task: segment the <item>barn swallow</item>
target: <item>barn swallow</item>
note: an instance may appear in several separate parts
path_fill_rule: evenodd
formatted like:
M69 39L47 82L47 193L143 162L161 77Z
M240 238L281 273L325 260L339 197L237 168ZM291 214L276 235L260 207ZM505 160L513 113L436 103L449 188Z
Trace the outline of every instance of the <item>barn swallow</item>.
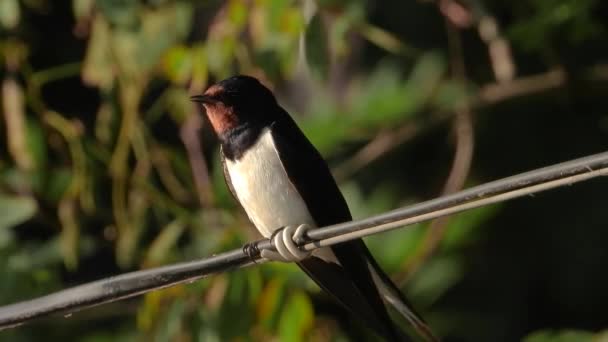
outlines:
M241 75L226 79L208 88L203 95L193 96L192 100L202 104L213 129L219 139L223 169L227 185L234 197L241 205L252 223L264 237L271 238L277 229L290 225L308 224L313 227L321 227L344 222L352 219L348 206L322 156L305 136L288 113L278 104L272 92L255 78ZM421 336L430 341L436 341L428 326L413 310L398 288L378 265L361 239L314 250L310 256L298 262L298 266L322 288L356 316L368 324L376 333L390 341L409 340L390 318L382 298L408 320Z

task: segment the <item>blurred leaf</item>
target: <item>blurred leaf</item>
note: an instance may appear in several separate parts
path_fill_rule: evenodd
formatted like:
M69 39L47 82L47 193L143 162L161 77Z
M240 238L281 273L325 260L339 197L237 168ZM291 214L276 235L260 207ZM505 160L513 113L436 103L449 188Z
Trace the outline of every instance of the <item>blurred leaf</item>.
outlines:
M520 11L526 15L511 26L508 32L513 41L521 47L529 51L536 51L546 49L548 40L560 38L575 42L581 41L592 38L606 32L601 22L596 19L594 15L597 5L597 0L571 0L549 1L536 0L520 4Z
M96 86L103 89L109 89L113 83L114 77L114 72L112 64L112 57L110 47L111 34L109 26L103 16L97 15L93 21L91 36L88 43L82 71L82 76L83 80L86 84Z
M36 202L32 197L16 196L12 196L0 193L0 230L7 229L22 223L32 218L36 214L38 207Z
M307 26L305 36L305 48L308 65L309 65L314 75L322 79L326 79L329 68L330 58L327 37L327 32L325 32L323 21L320 13L319 12L313 16Z
M189 79L192 71L193 63L191 52L187 47L180 45L170 48L163 59L163 69L168 79L177 84L183 84Z
M184 315L186 308L186 304L182 298L177 298L172 302L167 314L167 316L160 328L160 332L156 336L156 341L161 342L167 342L174 341L178 336L182 328L182 318Z
M227 12L228 12L228 19L235 28L240 29L246 24L247 20L248 11L247 4L242 0L230 0L229 4Z
M209 71L221 78L227 76L230 72L230 65L235 52L235 50L237 43L233 37L227 37L220 40L208 40L206 47L206 55Z
M246 272L235 272L230 274L230 281L220 309L220 316L219 327L223 340L228 340L236 336L242 336L247 334L250 328L253 319L252 315L243 315L243 312L249 312L252 308L247 304L250 303L249 296L249 286ZM240 319L233 319L236 317Z
M33 167L33 161L27 145L27 120L23 90L20 84L13 77L7 77L2 82L2 106L6 127L6 135L8 150L11 156L20 169L29 170Z
M411 96L413 111L418 110L430 99L439 86L446 70L446 64L444 58L439 54L435 52L430 52L422 55L417 61L407 81L407 92L409 96Z
M445 111L449 111L459 107L469 98L473 96L473 92L468 89L466 85L456 81L450 80L446 80L441 82L433 99L433 104L438 107L439 110Z
M263 326L270 330L279 322L280 316L280 308L285 296L285 285L282 278L273 278L267 283L257 301L257 317Z
M40 189L41 178L45 178L47 171L46 167L48 158L48 154L44 132L39 121L31 119L27 120L27 130L26 134L27 142L27 148L32 159L33 163L33 167L36 171L40 180L37 185L36 189Z
M59 263L63 260L60 249L60 243L59 239L53 239L43 243L32 245L23 245L19 251L9 256L6 261L7 267L10 271L17 272L32 272L32 270L40 270L40 272L33 274L43 278L47 276L48 270L44 270L43 268Z
M72 0L72 9L75 17L78 19L85 17L91 14L95 4L95 0Z
M292 293L287 300L280 316L279 330L281 341L306 341L306 335L313 326L314 320L314 312L312 304L309 298L304 292L297 291Z
M478 229L481 229L483 224L493 217L500 209L501 205L490 205L470 210L457 214L450 218L450 219L443 238L441 242L441 247L445 250L451 250L464 246L477 238Z
M398 122L402 122L414 113L416 106L414 97L410 94L412 90L405 87L405 83L400 78L400 74L399 70L395 65L389 64L382 64L365 80L361 81L355 93L350 94L352 101L352 111L357 120L357 124L368 131L383 127L391 126Z
M165 98L166 108L168 108L169 113L175 122L180 125L186 121L191 112L192 108L192 101L190 101L190 96L186 88L180 87L171 87L166 91Z
M535 332L527 336L523 340L523 342L589 342L594 341L593 337L593 333L585 331L575 330L544 330Z
M0 3L0 24L3 28L8 29L14 29L19 22L20 18L20 9L18 0L2 0Z
M152 243L151 243L143 263L148 267L157 266L163 264L166 260L170 252L174 247L184 230L185 226L185 222L178 219L163 227L160 233Z
M64 195L68 188L72 182L73 174L70 169L64 168L53 170L49 171L48 183L47 183L44 195L46 200L53 202L58 202Z
M207 84L208 78L207 53L204 45L199 44L192 47L191 53L192 63L191 87L192 93L202 93Z
M439 299L446 291L455 286L457 282L461 280L464 274L464 266L458 256L438 256L428 260L424 266L415 274L413 278L408 284L408 293L412 298L416 298L418 302L422 303L424 307L428 307Z
M113 26L131 28L138 24L138 0L97 0L97 5L111 24Z
M331 114L332 115L321 116L321 115L310 118L302 124L302 129L308 138L323 155L327 155L333 152L333 150L337 148L347 139L352 128L351 122L347 117Z
M80 229L79 230L78 220L76 212L76 204L74 199L62 199L58 205L58 214L62 229L60 237L60 248L64 263L67 269L71 271L75 270L78 264L78 248Z

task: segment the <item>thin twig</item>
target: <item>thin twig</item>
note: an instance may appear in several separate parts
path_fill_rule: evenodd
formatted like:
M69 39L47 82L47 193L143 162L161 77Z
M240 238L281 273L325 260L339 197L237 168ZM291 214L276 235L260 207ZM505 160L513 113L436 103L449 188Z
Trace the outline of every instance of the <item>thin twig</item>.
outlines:
M468 176L473 158L474 144L474 132L470 105L465 98L455 111L454 128L456 140L455 154L450 172L441 194L446 195L462 189ZM443 238L450 216L444 216L432 221L417 252L403 264L402 270L396 277L397 283L404 283L434 254ZM453 78L466 85L467 78L460 34L455 26L446 20L446 25Z
M384 131L380 133L351 157L334 169L333 172L338 181L346 179L351 175L383 155L387 152L409 140L417 134L420 128L418 123L413 122L409 122L395 130Z
M192 176L194 181L199 202L203 208L208 207L213 203L213 197L211 189L211 184L207 166L201 146L198 132L202 125L202 121L199 115L190 115L183 124L180 130L180 137L186 149L192 172Z
M565 71L560 68L556 68L543 73L519 78L511 81L498 83L491 83L481 87L477 96L477 105L488 105L507 100L511 98L528 95L560 87L564 85L567 79Z
M299 246L305 250L311 250L394 229L462 211L519 197L528 196L534 193L572 184L608 174L608 152L594 155L539 169L474 187L457 193L399 209L358 221L352 221L308 231L306 244ZM0 328L13 327L27 322L33 319L58 313L69 314L82 309L131 297L154 290L186 282L191 282L212 274L264 262L259 255L259 250L274 248L269 240L258 240L239 249L219 254L205 259L124 274L85 284L34 299L0 307Z

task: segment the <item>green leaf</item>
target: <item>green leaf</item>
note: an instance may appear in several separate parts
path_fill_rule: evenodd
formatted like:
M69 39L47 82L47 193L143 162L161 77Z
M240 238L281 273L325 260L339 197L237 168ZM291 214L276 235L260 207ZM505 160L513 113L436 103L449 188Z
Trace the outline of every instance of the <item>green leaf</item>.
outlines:
M93 85L103 89L107 89L111 87L114 79L114 76L110 46L111 33L108 23L103 16L96 16L92 25L92 31L87 48L86 54L83 65L82 74L83 81L89 85Z
M154 266L159 265L165 262L168 256L182 234L185 227L185 222L178 219L165 226L151 244L148 250L144 263L148 266Z
M432 100L434 105L440 110L448 111L458 107L464 103L467 98L473 95L473 92L468 89L466 85L456 81L450 80L446 80L440 83L435 95Z
M593 333L585 331L577 330L543 330L541 331L534 332L523 339L523 342L589 342L593 341Z
M408 285L408 292L412 298L416 298L420 302L424 304L423 306L429 306L441 297L444 293L455 285L464 275L464 266L460 259L455 256L447 257L436 257L430 260L417 272L412 280Z
M330 114L325 116L318 116L309 119L302 124L302 129L308 138L323 155L329 154L347 138L352 127L351 122L347 116L334 114Z
M458 214L451 217L447 227L446 232L441 242L441 247L446 250L451 250L465 245L476 238L476 234L483 224L493 217L497 213L500 208L500 205L490 205L488 206L482 207L466 211Z
M13 227L30 219L36 214L38 208L35 200L31 197L13 196L0 193L0 229Z
M412 102L412 110L415 111L419 110L430 99L441 83L444 74L446 70L446 64L444 58L438 53L431 52L423 55L418 59L407 81L406 88Z
M75 17L78 19L88 16L92 11L94 7L95 3L95 0L73 0L72 3L72 9Z
M312 304L308 296L304 292L298 291L292 294L288 299L282 311L279 326L280 340L284 342L294 341L294 342L307 340L306 335L313 326L314 320L314 312Z
M59 201L67 190L73 179L73 174L70 169L64 168L54 170L50 170L48 180L44 194L44 198L49 201L54 203Z
M233 337L245 335L249 330L254 316L249 312L253 309L249 305L249 283L247 279L247 273L243 272L235 272L230 274L229 284L224 297L220 311L219 324L219 328L222 336L222 340L231 340Z
M183 84L189 79L192 72L193 62L191 53L189 49L182 45L177 45L179 46L172 47L163 58L163 70L167 78L171 81L177 84Z
M325 79L329 70L330 58L328 43L327 38L328 35L324 27L324 24L320 13L316 13L307 25L305 36L305 48L308 65L314 75L322 79Z
M385 63L380 65L374 73L367 79L361 82L355 93L350 95L352 99L352 109L353 115L357 120L357 125L369 131L382 127L392 126L396 123L402 122L412 115L417 108L417 103L414 96L411 94L413 90L406 86L405 82L400 77L401 72L397 66L391 63Z
M16 27L19 22L20 16L20 9L18 0L2 0L0 3L0 25L6 29L12 29Z
M258 319L261 323L264 326L268 329L272 329L276 325L279 320L280 310L279 310L284 300L285 292L285 281L281 278L275 277L265 286L257 302L257 311Z
M101 0L97 1L97 5L104 15L113 26L131 28L138 24L138 0Z
M48 170L46 166L47 165L48 153L44 133L40 125L39 121L31 120L27 120L27 143L28 150L33 162L33 171L31 174L31 183L35 192L42 192L43 180L47 179L47 174Z

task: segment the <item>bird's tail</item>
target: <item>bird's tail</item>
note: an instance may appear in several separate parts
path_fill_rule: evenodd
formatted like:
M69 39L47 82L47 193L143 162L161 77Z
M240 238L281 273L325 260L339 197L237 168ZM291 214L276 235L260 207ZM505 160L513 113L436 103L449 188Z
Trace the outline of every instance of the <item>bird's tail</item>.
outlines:
M412 306L399 289L383 270L379 266L373 258L368 258L371 270L374 275L374 279L383 299L408 321L420 336L429 342L438 342L441 340L436 336L434 335L430 327L418 313L414 310Z

